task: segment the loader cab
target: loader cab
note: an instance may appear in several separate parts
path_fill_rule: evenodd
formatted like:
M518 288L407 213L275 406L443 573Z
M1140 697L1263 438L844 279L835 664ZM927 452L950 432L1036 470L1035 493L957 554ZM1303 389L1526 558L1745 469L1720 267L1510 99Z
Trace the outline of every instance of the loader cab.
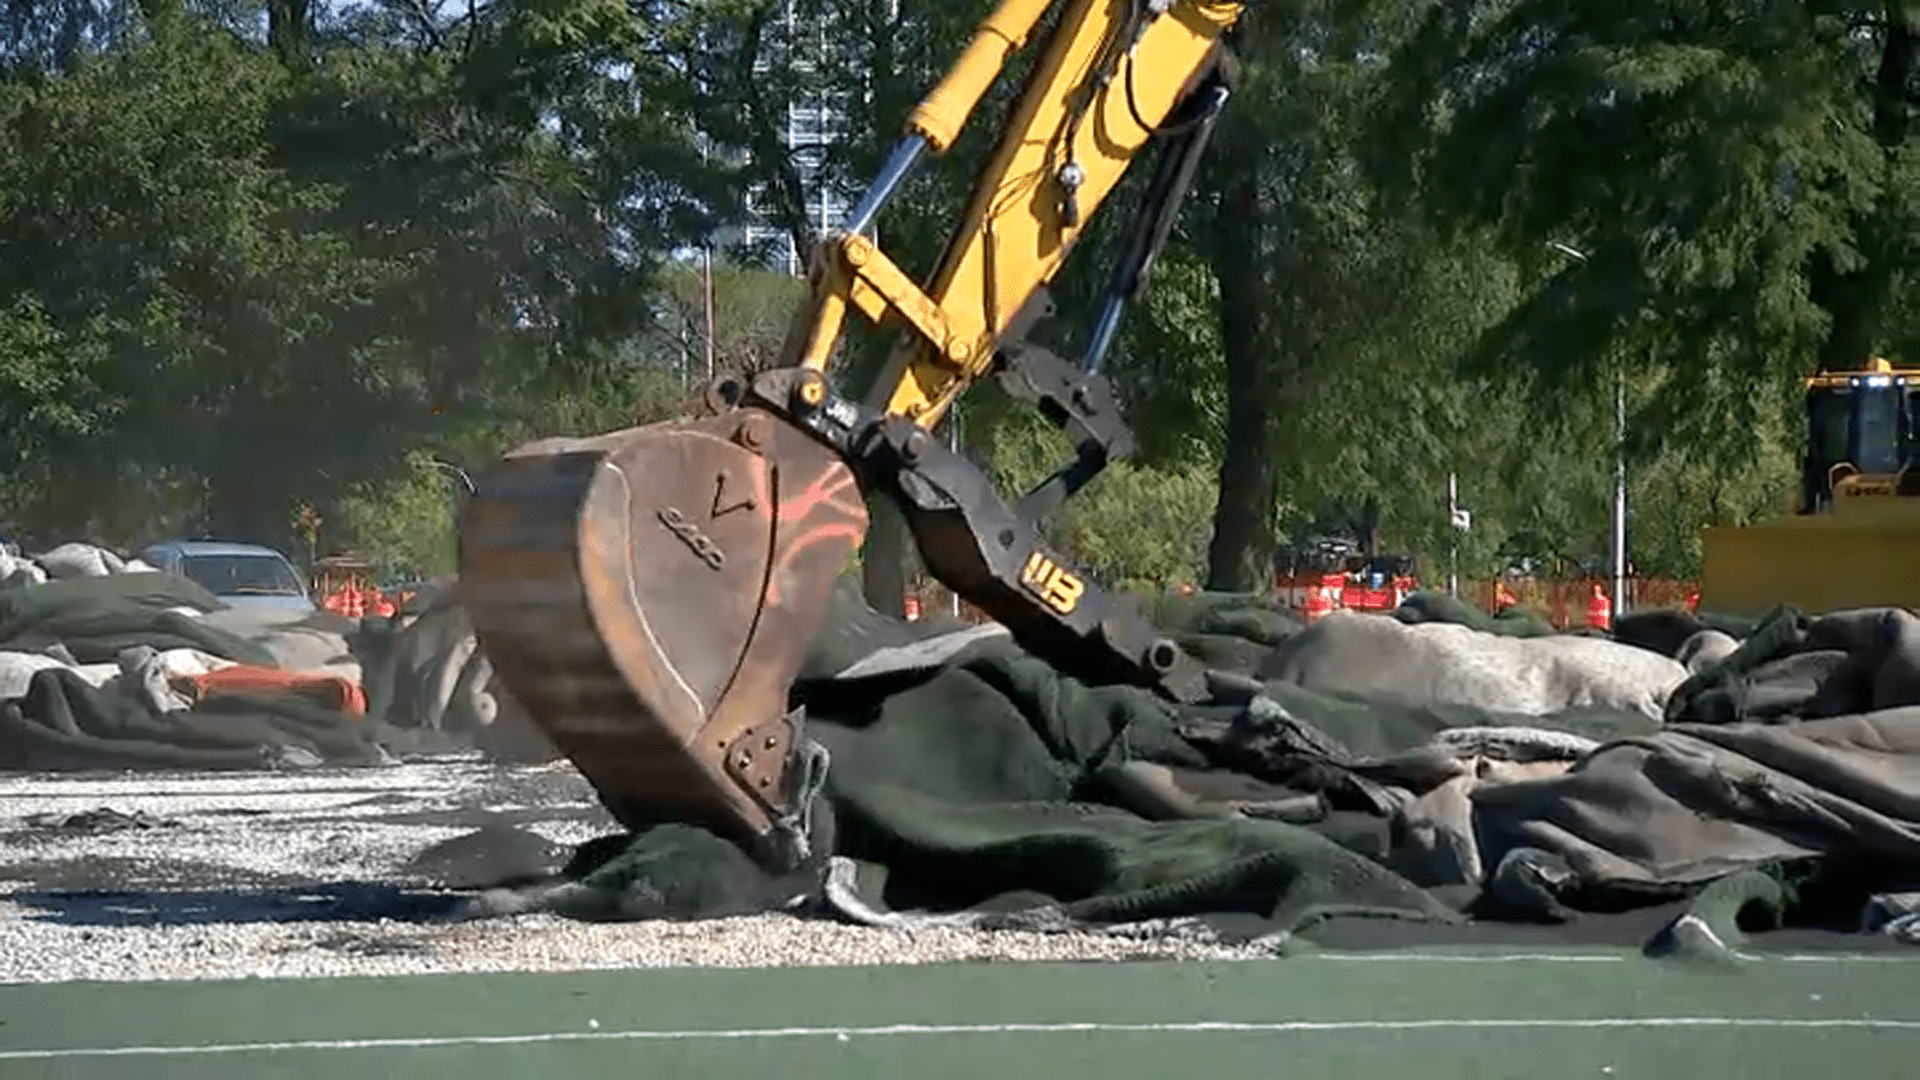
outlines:
M1803 467L1801 514L1824 513L1832 510L1836 484L1854 476L1855 494L1920 496L1920 369L1894 369L1886 360L1874 360L1860 371L1822 372L1808 379L1806 398L1808 438Z

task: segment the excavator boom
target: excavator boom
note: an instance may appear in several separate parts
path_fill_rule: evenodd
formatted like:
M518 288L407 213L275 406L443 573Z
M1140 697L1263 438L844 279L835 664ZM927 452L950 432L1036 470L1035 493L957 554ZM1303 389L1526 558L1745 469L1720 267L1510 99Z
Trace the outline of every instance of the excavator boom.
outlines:
M1195 700L1206 690L1203 670L1137 614L1046 547L1036 521L1132 446L1100 362L1167 232L1230 88L1225 40L1243 6L1214 0L1003 0L910 118L906 135L844 227L820 239L780 367L709 387L704 416L585 438L544 440L516 449L478 481L461 520L460 585L481 645L507 688L631 830L684 821L727 835L768 865L793 866L813 850L810 808L829 764L787 694L839 575L865 538L870 493L896 502L933 574L1007 627L1028 647L1075 675L1147 686L1174 700ZM921 158L946 153L1011 58L1037 35L1041 47L937 269L922 287L871 239L871 225ZM930 436L956 398L983 376L1032 401L1076 439L1075 458L1010 507L977 468ZM1026 340L1050 305L1046 289L1093 216L1144 151L1161 151L1086 350L1074 364ZM853 315L904 332L884 374L861 401L840 395L827 377Z

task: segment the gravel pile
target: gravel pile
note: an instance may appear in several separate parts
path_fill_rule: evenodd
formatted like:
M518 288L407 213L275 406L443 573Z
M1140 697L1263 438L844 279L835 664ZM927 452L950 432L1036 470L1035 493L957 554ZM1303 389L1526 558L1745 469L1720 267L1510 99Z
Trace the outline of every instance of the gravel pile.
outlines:
M510 830L524 840L514 858L541 857L554 867L572 845L615 828L572 766L506 767L452 757L394 767L273 774L52 775L0 777L0 982L108 981L512 971L559 971L638 967L906 964L977 960L1224 959L1268 955L1256 948L1217 944L1203 933L1061 934L931 928L910 933L776 914L698 922L585 923L545 914L461 921L452 918L466 895L447 890L410 864L432 845L486 828Z
M937 929L908 933L773 915L684 923L585 924L544 915L435 927L396 922L211 923L186 926L73 927L30 923L16 904L0 911L0 982L35 982L317 977L469 972L554 971L686 966L894 965L987 960L1022 961L1180 959L1232 959L1263 955L1247 949L1174 938L1143 940L1112 936Z
M460 757L379 769L312 770L296 774L145 773L119 777L49 775L0 778L0 890L178 888L391 880L404 863L432 844L464 834L488 820L509 820L558 844L574 844L612 829L612 823L572 767L504 768ZM51 827L46 823L102 809L150 820L149 826L100 829Z

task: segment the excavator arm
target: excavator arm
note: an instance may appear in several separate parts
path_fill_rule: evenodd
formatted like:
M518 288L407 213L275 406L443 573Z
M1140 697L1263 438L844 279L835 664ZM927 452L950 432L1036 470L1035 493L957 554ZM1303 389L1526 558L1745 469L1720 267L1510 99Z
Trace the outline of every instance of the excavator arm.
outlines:
M843 229L821 241L811 268L811 291L787 350L788 363L818 370L827 368L851 308L878 322L891 316L911 332L877 387L873 404L932 428L971 381L988 373L1035 296L1055 275L1098 209L1142 152L1157 139L1197 151L1225 97L1221 40L1243 5L1215 0L1072 0L1006 0L982 26L954 69L911 115L909 132ZM967 209L928 288L923 291L864 235L922 153L945 153L1008 58L1055 6L1064 8L1011 114L991 159L976 179ZM1102 316L1085 367L1095 367L1118 326L1120 307L1110 304ZM1178 203L1176 190L1150 193L1149 205ZM1184 103L1200 115L1174 117Z
M909 120L908 132L844 227L823 237L810 257L808 294L791 327L783 364L750 379L724 378L708 390L706 415L588 438L547 440L518 448L478 481L461 522L461 588L479 640L505 685L629 829L685 821L728 835L769 865L793 866L812 848L810 810L828 763L786 698L808 642L824 618L834 582L866 536L865 492L880 491L902 508L930 570L1035 651L1074 675L1147 686L1176 701L1204 695L1204 671L1135 612L1047 547L1036 523L1133 444L1099 364L1168 232L1230 87L1225 40L1243 6L1214 0L1003 0ZM877 216L923 156L946 153L1013 55L1038 35L1043 43L935 274L921 287L870 236ZM1034 403L1076 439L1075 459L1010 507L978 469L931 436L958 396L983 377ZM1142 153L1160 151L1085 353L1072 363L1026 339L1051 306L1046 289L1102 204ZM839 395L827 376L853 318L904 331L883 375L863 401Z
M1006 0L982 25L950 74L911 114L908 133L844 227L820 241L810 265L810 292L788 341L784 365L762 377L747 397L828 440L901 507L933 575L1016 633L1025 644L1073 673L1147 684L1181 700L1204 692L1198 667L1044 544L1036 525L1065 498L1133 446L1099 363L1172 220L1229 91L1222 36L1235 24L1241 5L1213 0L1069 0ZM1056 7L1061 9L927 290L922 290L867 235L883 206L922 154L946 152L1009 57ZM992 377L1070 430L1077 454L1017 508L1008 508L979 472L928 436L959 395L981 377ZM1088 224L1138 157L1158 142L1161 156L1125 244L1089 345L1076 366L1025 339L1027 329L1051 308L1045 291ZM905 327L904 339L861 409L853 409L809 373L826 371L854 311L875 323Z

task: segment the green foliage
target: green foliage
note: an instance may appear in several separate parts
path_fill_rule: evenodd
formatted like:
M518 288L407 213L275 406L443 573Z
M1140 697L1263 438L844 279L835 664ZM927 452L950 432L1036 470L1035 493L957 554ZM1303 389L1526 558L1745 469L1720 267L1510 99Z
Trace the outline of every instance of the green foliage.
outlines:
M17 296L10 309L0 312L0 454L11 471L27 468L50 453L77 448L77 440L97 432L110 418L106 403L98 399L95 378L107 359L102 343L83 329L71 335L54 326L38 297Z
M416 452L406 456L408 471L390 479L358 483L339 501L337 513L341 530L354 539L356 548L374 561L379 574L390 577L433 576L454 572L457 552L456 529L458 499L465 493L461 478L435 465L432 454Z
M1083 565L1106 580L1150 581L1162 589L1198 580L1208 533L1207 523L1217 495L1212 471L1190 464L1157 468L1120 462L1092 481L1062 515L1056 532L1064 549L1074 551Z
M713 357L714 375L757 372L776 365L794 315L805 294L804 279L763 270L735 268L716 263L712 273ZM663 273L654 292L662 309L654 330L641 341L657 365L686 374L696 384L707 379L707 276L698 268L682 266Z
M315 507L320 549L357 548L398 572L447 568L455 479L432 460L474 472L520 441L616 429L686 412L707 372L757 369L776 361L804 282L717 253L711 344L700 267L680 261L755 204L804 248L816 228L810 161L844 194L858 190L895 142L906 115L991 5L794 0L792 26L774 0L512 0L477 6L366 2L17 0L0 6L0 468L8 530L124 543L204 531L302 548L294 510ZM1627 374L1632 559L1642 571L1686 575L1697 569L1699 525L1772 513L1791 491L1800 436L1792 379L1818 363L1877 353L1920 364L1920 183L1912 13L1876 5L1365 1L1254 8L1237 47L1246 71L1189 203L1107 362L1137 432L1138 452L1079 493L1046 527L1055 542L1108 582L1168 585L1227 569L1257 577L1269 549L1364 525L1439 572L1457 543L1463 575L1526 559L1591 569L1607 558L1615 371ZM1020 60L982 104L959 144L917 173L878 224L883 246L914 275L931 271L1024 71ZM968 446L1015 498L1070 455L1062 437L988 386L959 409ZM1055 285L1061 313L1040 335L1073 356L1095 311L1145 168L1127 178ZM805 147L783 144L789 100L835 106L846 122ZM846 390L863 392L891 338L856 332L839 371ZM1459 536L1444 515L1450 473L1475 524Z
M292 508L310 502L331 522L324 545L354 545L334 504L386 483L408 484L410 451L480 439L475 430L526 427L541 410L632 381L595 370L650 326L650 275L661 254L685 235L686 181L699 178L687 134L652 115L607 67L624 11L596 0L541 0L440 18L418 8L396 21L363 6L328 14L325 27L279 28L271 49L197 9L156 5L139 30L99 47L84 43L54 71L0 77L0 310L0 374L10 385L12 480L32 493L7 509L36 533L143 532L155 523L103 523L101 507L152 506L157 485L169 494L160 516L177 528L286 545ZM85 433L88 453L63 452L59 439Z
M1898 342L1898 313L1920 301L1908 275L1920 236L1920 153L1912 127L1917 15L1897 5L1676 3L1577 4L1561 0L1427 5L1420 31L1399 48L1373 163L1392 188L1445 228L1490 229L1504 252L1547 279L1489 333L1477 351L1482 368L1523 366L1542 375L1535 388L1544 398L1621 362L1664 375L1661 392L1646 404L1635 440L1676 440L1739 458L1773 401L1766 389L1820 365L1850 366ZM1570 244L1590 257L1571 264L1548 243Z
M1109 466L1042 525L1047 539L1081 567L1104 581L1150 582L1158 589L1193 582L1201 566L1215 491L1211 474L1204 465L1178 462L1158 467L1123 461ZM1015 501L1072 457L1072 445L1065 435L1030 412L1010 412L970 445L990 461L989 472L1003 496Z
M1136 433L1139 463L1204 466L1218 462L1217 441L1226 415L1226 390L1223 367L1213 359L1221 355L1218 284L1211 271L1189 245L1173 245L1153 271L1150 289L1140 298L1116 347L1113 375Z
M1799 474L1797 460L1782 451L1783 439L1777 436L1756 441L1756 455L1744 464L1729 466L1717 455L1690 455L1673 450L1656 465L1629 479L1630 556L1637 573L1695 581L1701 567L1701 530L1709 524L1746 524L1792 511L1797 498Z

